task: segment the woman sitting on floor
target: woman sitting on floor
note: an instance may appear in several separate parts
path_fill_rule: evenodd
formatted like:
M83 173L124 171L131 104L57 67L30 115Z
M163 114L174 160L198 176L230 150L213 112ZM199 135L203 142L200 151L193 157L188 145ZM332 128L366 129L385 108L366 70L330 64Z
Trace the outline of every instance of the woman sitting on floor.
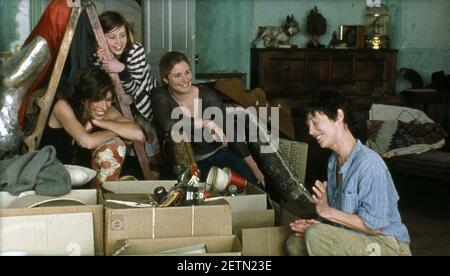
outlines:
M143 131L136 123L124 117L112 104L113 98L113 84L107 73L97 68L87 68L80 72L71 89L64 89L62 93L58 93L58 99L55 103L42 139L41 146L54 145L57 151L57 157L65 164L74 164L92 168L98 172L92 184L93 187L98 187L105 181L113 181L119 178L126 152L125 140L144 142L145 138Z
M227 138L222 126L226 126L225 119L220 125L213 120L199 116L198 112L204 113L207 108L220 108L224 119L225 118L225 110L220 97L212 90L205 87L199 87L192 85L192 74L189 62L187 58L184 54L177 52L169 52L162 57L160 61L160 68L161 82L165 85L152 90L152 101L154 116L154 121L157 127L166 135L172 132L175 125L180 123L180 119L171 119L172 112L177 109L180 111L184 119L193 122L191 129L186 131L191 131L191 143L197 164L201 173L201 179L204 181L210 169L214 166L222 168L229 167L248 180L248 182L256 185L259 183L264 184L264 177L250 153L247 147L246 143L227 142ZM200 143L194 140L195 133L200 133L201 137ZM200 104L199 100L201 100L201 110L195 110L196 104ZM212 139L205 139L204 133L208 133Z

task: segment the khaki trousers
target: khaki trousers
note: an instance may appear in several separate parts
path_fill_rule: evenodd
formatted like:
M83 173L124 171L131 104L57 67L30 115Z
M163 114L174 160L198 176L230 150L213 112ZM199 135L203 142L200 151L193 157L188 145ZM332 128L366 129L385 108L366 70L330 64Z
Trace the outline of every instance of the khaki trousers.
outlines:
M411 256L409 245L410 244L399 242L392 236L371 236L336 227L326 224L321 223L310 226L305 233L304 237L300 238L293 235L289 238L286 244L288 255L293 256L382 256Z

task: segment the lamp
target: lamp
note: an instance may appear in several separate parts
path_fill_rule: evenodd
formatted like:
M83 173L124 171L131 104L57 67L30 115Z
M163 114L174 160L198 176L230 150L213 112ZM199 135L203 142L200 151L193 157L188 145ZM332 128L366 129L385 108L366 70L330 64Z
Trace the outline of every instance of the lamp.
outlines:
M221 169L217 167L212 167L209 172L207 177L206 184L206 191L216 191L220 193L227 192L234 194L238 192L242 192L248 185L248 181L242 177L234 171L228 168Z
M367 32L365 38L366 48L370 48L376 50L389 48L388 24L389 18L389 13L386 5L382 4L379 6L367 7L365 15L366 17L366 26Z

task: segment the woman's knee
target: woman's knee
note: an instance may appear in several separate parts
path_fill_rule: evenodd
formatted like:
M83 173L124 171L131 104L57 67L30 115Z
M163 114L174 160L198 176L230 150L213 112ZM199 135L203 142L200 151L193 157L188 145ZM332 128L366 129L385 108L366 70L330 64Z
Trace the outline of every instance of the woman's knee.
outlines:
M320 224L315 224L309 227L305 233L305 241L309 257L310 256L319 256L338 255L342 255L341 245L336 241L334 237L336 234L332 226L322 223L318 223Z
M99 181L112 181L118 179L123 165L126 153L126 145L124 141L118 138L115 138L98 147L94 152L92 158L92 167L98 171L97 177Z
M317 223L310 226L305 232L305 240L308 242L314 241L321 240L330 236L326 234L329 225L321 223Z
M286 250L288 255L291 256L303 256L307 254L306 249L304 245L304 239L302 238L297 237L294 233L286 242Z

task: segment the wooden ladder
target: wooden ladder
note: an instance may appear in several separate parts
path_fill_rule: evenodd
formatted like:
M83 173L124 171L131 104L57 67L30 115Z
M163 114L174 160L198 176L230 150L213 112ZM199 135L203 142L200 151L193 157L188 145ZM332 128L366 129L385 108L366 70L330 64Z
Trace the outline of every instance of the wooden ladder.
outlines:
M55 64L50 80L48 88L44 96L39 99L38 104L40 111L35 130L31 135L25 138L25 143L30 151L36 150L39 146L48 118L50 111L58 86L62 73L70 48L77 24L82 11L85 9L87 13L97 41L98 45L104 49L108 58L113 56L106 41L94 4L90 1L73 0L67 0L68 7L72 7L72 11ZM158 178L158 173L151 170L149 160L145 150L144 143L138 142L133 142L133 144L144 178L148 180L153 180ZM118 75L115 73L110 75L115 87L115 92L123 115L128 118L135 121L131 111L129 98L125 93Z

